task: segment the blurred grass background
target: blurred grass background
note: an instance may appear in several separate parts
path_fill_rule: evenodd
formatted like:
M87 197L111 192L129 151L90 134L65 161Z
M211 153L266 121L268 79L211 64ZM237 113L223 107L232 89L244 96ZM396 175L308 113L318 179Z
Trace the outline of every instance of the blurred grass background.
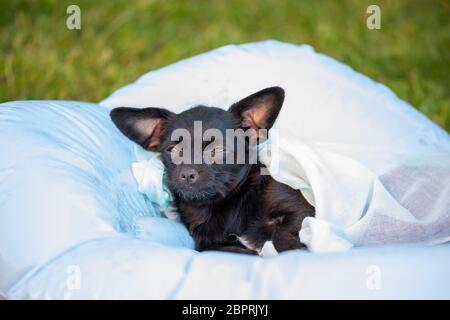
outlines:
M88 101L98 101L148 71L176 61L226 44L271 39L312 45L315 49L347 64L370 77L387 85L403 99L407 100L446 130L450 130L450 0L287 0L219 0L199 1L163 0L146 1L110 0L0 0L0 101L23 99L64 99ZM371 3L381 6L382 30L368 30L366 26L366 9ZM81 9L81 30L67 30L66 25L66 7L76 3Z

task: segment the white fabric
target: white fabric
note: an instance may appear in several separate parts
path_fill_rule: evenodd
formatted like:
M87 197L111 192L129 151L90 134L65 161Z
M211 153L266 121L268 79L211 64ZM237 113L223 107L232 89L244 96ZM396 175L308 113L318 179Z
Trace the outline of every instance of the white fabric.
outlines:
M307 252L293 251L270 258L215 252L200 253L181 247L165 246L155 243L124 238L104 238L90 241L75 247L49 262L37 271L29 274L14 286L8 293L10 299L226 299L429 299L450 299L450 280L448 273L450 266L450 245L428 248L424 247L360 248L346 252L314 254Z
M433 152L415 154L399 156L383 168L373 169L359 161L355 161L357 155L350 156L349 150L344 156L328 146L323 147L318 144L313 148L301 142L281 139L278 145L280 163L273 169L269 168L275 178L294 187L303 184L306 179L310 184L309 190L313 196L311 201L316 208L316 218L306 218L300 232L300 239L313 251L328 251L345 250L354 245L367 245L416 242L441 243L448 241L450 236L450 154ZM389 151L385 151L382 156L386 156ZM308 189L303 186L301 190Z
M273 173L279 179L299 188L317 206L321 221L306 220L301 239L310 239L310 249L318 251L340 250L359 242L373 244L373 239L383 239L387 242L442 240L449 223L441 213L448 208L448 197L442 197L437 201L423 201L423 192L431 199L448 189L446 165L449 148L448 135L385 88L305 46L294 46L273 41L241 46L228 46L146 75L137 82L120 90L102 103L109 108L78 102L33 101L0 103L0 293L11 298L223 298L450 298L450 248L449 244L433 247L358 248L339 253L289 252L270 259L225 253L198 253L192 249L193 241L182 224L162 218L143 188L140 193L132 171L132 164L145 160L136 158L133 145L111 124L107 109L120 105L161 106L179 109L198 103L225 106L250 93L270 85L282 85L287 91L286 103L276 125L282 138L290 128L290 139L282 140L279 149L288 165ZM394 198L411 214L410 223L397 235L399 224L385 219L400 216L401 210ZM418 220L429 224L421 224L418 237L407 230L418 227ZM366 197L361 190L372 191L372 197ZM434 228L441 217L441 231ZM435 215L420 216L430 209ZM422 187L403 192L415 184ZM267 161L274 164L276 152ZM268 246L263 249L269 254L274 252ZM388 215L375 215L376 209ZM333 215L339 208L344 214Z
M78 102L36 101L19 101L0 104L0 291L5 291L17 280L27 272L67 249L94 238L115 235L117 230L134 235L136 231L136 218L143 216L159 216L138 192L130 165L134 158L133 147L116 129L109 118L108 110L97 105Z
M170 219L179 221L179 215L176 209L173 205L173 197L166 187L164 179L164 165L160 160L157 153L149 152L136 144L134 146L136 161L132 163L132 169L133 175L137 183L139 192L149 199L161 216L164 216Z
M424 242L441 243L450 239L450 140L449 135L392 93L389 89L352 70L347 66L314 52L310 46L297 46L271 41L238 46L227 46L147 74L134 83L121 89L102 102L107 107L126 106L165 107L177 112L197 104L226 107L241 98L265 87L277 85L286 89L285 103L273 130L278 138L271 155L277 160L272 162L270 155L262 160L270 166L269 170L276 179L302 191L305 197L316 206L316 218L306 219L301 232L301 239L313 251L345 250L354 245L380 244L404 242Z

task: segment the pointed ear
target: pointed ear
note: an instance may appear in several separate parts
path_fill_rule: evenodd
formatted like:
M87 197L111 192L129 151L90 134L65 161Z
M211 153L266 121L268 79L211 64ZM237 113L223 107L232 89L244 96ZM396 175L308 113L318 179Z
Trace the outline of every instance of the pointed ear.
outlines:
M134 142L140 145L147 150L157 151L160 143L160 137L163 131L166 121L174 114L168 110L157 108L146 108L142 109L134 108L120 107L113 109L110 113L110 117L119 130L127 137Z
M270 87L255 93L237 102L230 107L228 111L234 114L241 122L240 126L243 128L251 128L259 132L260 129L264 129L269 130L273 125L281 109L284 99L284 90L279 87Z

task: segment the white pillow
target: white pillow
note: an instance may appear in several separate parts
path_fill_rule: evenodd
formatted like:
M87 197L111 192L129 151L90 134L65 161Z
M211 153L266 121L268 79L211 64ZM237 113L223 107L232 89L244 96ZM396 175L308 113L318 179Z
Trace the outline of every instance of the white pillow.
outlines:
M20 101L0 104L0 291L4 292L26 272L73 246L93 238L116 235L116 231L135 234L135 218L143 216L157 216L152 207L138 191L129 166L134 159L133 146L114 126L110 120L108 110L98 105L79 102L41 101Z
M174 111L180 111L198 104L227 108L234 102L263 88L276 85L284 88L286 92L285 102L274 127L280 130L280 136L295 140L341 145L349 145L381 152L385 150L392 151L394 147L397 152L417 152L433 149L450 151L450 140L447 133L407 103L400 99L384 85L376 82L327 56L316 53L309 45L296 45L274 41L264 41L241 45L229 45L176 63L158 70L150 72L140 77L137 81L118 90L99 104L110 108L121 106L164 107Z
M55 259L51 259L38 270L31 272L8 291L8 298L13 299L154 299L169 298L177 293L177 289L185 276L192 258L196 255L195 251L183 248L162 245L151 241L136 240L129 237L114 237L110 238L100 238L85 242L66 251ZM163 219L170 223L174 221Z
M182 248L171 248L166 245L192 247L192 241L181 226L172 221L157 219L141 220L143 216L159 217L145 196L139 193L131 172L131 164L134 160L132 143L122 136L109 120L108 109L117 106L157 106L180 110L199 103L225 107L238 99L267 86L279 85L285 88L287 93L285 105L276 126L294 140L316 142L333 146L350 145L382 154L385 149L408 153L437 150L447 153L450 149L448 134L393 94L388 88L352 71L349 67L314 52L309 46L297 46L271 41L239 46L228 46L178 63L146 75L136 82L119 90L101 104L109 108L78 102L36 101L7 103L0 105L0 245L0 291L6 292L14 284L9 297L63 297L67 268L77 263L87 272L86 285L78 293L81 298L134 297L204 297L205 292L215 297L260 297L272 277L272 267L283 271L289 279L302 269L295 253L267 260L221 253L201 254ZM281 286L277 292L264 297L297 297L303 280L290 291ZM248 275L261 268L267 277L254 276L255 287L249 292ZM377 162L366 158L367 153L362 152L359 159L375 170ZM118 231L146 239L138 241L119 235ZM227 275L221 283L211 283L216 274ZM99 268L108 267L108 261L114 262L114 267L104 275ZM114 279L121 280L114 284L115 292L108 292ZM133 284L128 283L129 274L133 274ZM145 230L136 229L144 221ZM156 241L167 245L147 244ZM442 259L448 262L447 254Z

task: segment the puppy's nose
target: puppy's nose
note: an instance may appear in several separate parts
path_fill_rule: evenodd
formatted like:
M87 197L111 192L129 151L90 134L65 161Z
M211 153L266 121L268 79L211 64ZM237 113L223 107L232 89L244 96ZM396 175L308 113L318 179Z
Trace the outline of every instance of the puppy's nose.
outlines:
M194 184L198 179L199 174L198 174L197 170L196 170L192 168L185 168L181 170L179 175L179 179L181 182L185 182L189 184Z

